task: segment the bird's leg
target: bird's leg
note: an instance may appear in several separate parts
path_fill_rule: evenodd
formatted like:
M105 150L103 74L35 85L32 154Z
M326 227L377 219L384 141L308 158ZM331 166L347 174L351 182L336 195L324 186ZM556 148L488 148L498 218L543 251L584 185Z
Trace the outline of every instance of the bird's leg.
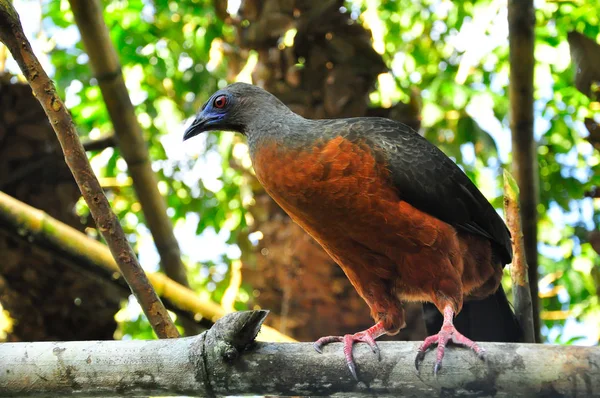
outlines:
M447 304L443 310L444 319L442 327L438 334L427 337L420 346L415 361L415 365L418 371L419 370L419 366L425 356L426 351L434 344L437 343L437 352L436 361L434 367L434 375L438 372L441 367L442 361L447 343L451 341L455 344L463 346L472 350L483 360L485 351L475 343L457 331L453 324L454 311L451 305Z
M353 334L348 334L344 336L328 336L320 338L314 343L314 347L317 352L322 353L322 348L323 346L332 342L343 342L343 350L347 365L354 378L358 380L352 352L354 343L361 342L367 343L375 354L380 358L380 352L375 339L387 333L383 325L383 321L380 321L369 329Z

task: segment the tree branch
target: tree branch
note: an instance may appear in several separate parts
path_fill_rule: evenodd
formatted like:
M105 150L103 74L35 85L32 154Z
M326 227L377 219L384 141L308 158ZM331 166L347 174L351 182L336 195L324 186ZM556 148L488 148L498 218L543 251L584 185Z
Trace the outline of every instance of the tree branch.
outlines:
M513 254L513 260L511 266L511 275L513 290L513 298L516 316L523 330L524 338L524 342L529 343L535 343L535 336L533 319L532 304L528 279L528 267L525 253L519 208L519 189L516 182L510 173L504 169L504 207L507 223L512 236Z
M69 0L70 4L87 52L90 58L90 65L97 80L115 130L122 156L126 162L149 229L152 235L161 260L161 264L167 275L181 284L189 286L178 243L174 235L171 221L167 215L165 202L158 189L156 175L152 169L147 147L124 81L117 53L110 39L109 31L103 19L101 2L97 0Z
M114 134L112 134L96 139L88 139L82 140L82 144L86 152L87 151L100 151L110 147L114 147L118 145L117 140Z
M537 228L538 179L536 142L533 133L533 125L534 121L533 108L534 39L535 17L533 0L508 0L508 13L510 60L510 83L509 92L511 108L511 117L510 124L512 133L513 161L513 172L519 185L520 190L522 223L526 260L529 265L528 272L531 293L534 325L534 335L537 342L541 342L540 329L538 287Z
M71 227L51 217L43 212L0 192L0 225L6 225L31 242L49 247L58 252L66 254L77 263L104 270L111 275L119 271L117 264L106 246ZM211 301L201 300L195 292L160 273L149 273L147 276L159 295L166 301L178 309L193 314L199 314L213 322L227 314L222 307ZM263 326L260 338L267 341L284 342L296 341L268 326Z
M9 0L0 0L0 40L8 47L48 117L63 150L66 162L76 181L99 229L108 244L113 256L116 260L123 275L143 309L158 337L178 337L178 332L164 307L149 283L133 252L116 216L112 211L97 179L92 170L77 134L71 117L63 102L58 96L53 84L38 61L23 31L18 15Z
M435 357L433 353L428 354L420 374L413 368L418 342L382 342L379 362L366 344L360 344L354 347L360 382L353 379L344 363L341 343L328 346L323 354L318 354L310 343L252 343L267 311L249 311L230 314L220 320L208 331L198 336L178 339L146 341L108 341L47 343L7 343L0 345L0 397L21 396L117 396L177 395L210 396L242 395L313 396L400 396L408 397L459 396L531 397L538 396L597 396L600 392L600 347L584 347L519 344L481 343L487 352L488 361L482 362L468 350L451 348L445 359L445 366L436 377L431 370Z

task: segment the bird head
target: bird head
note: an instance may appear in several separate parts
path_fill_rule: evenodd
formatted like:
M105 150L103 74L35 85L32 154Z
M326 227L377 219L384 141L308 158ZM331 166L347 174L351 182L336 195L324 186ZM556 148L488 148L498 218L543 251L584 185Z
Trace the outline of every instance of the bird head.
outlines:
M256 86L244 83L234 83L214 93L199 111L195 119L184 133L184 141L201 133L216 130L235 131L247 135L260 129L267 119L264 117L277 111L287 114L294 114L274 96L266 91Z

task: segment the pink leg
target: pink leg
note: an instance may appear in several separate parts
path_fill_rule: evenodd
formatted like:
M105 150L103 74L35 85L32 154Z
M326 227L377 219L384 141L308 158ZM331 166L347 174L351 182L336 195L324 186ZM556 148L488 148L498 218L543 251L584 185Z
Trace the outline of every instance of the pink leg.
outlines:
M447 343L451 341L456 344L466 347L472 350L482 359L484 358L485 350L481 348L475 343L457 331L453 324L454 311L450 305L446 305L444 308L444 319L442 327L439 333L435 335L426 338L419 348L415 361L415 365L418 371L420 364L424 358L426 352L433 344L437 343L437 350L436 361L434 367L434 375L438 372L441 367L442 361Z
M344 336L328 336L320 338L314 343L314 347L317 352L322 353L322 348L323 346L332 342L343 342L343 350L347 365L354 378L358 380L352 352L353 346L356 342L364 342L368 344L374 353L378 355L379 359L380 352L375 339L385 334L386 332L382 322L378 322L377 324L366 330L352 334L348 334Z

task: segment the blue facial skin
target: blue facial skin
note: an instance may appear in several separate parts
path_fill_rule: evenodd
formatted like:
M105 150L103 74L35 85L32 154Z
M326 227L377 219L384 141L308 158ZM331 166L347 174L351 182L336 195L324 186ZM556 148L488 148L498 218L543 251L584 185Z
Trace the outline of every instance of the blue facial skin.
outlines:
M228 116L228 112L232 104L232 100L231 96L225 93L218 92L210 99L206 102L193 122L186 130L183 137L184 141L206 131L235 129L236 126L232 123L227 123ZM214 105L219 97L224 97L225 101L225 105L220 108Z

